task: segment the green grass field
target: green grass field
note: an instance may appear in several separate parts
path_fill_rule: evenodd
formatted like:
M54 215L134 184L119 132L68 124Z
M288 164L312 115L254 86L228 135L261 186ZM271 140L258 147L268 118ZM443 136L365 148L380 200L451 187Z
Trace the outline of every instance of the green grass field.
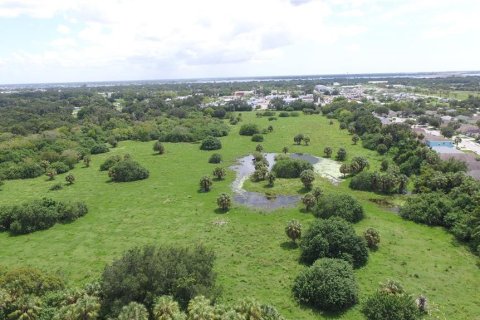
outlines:
M20 181L7 181L0 192L0 204L10 204L47 196L57 199L86 201L90 213L75 222L27 235L13 237L4 232L0 234L0 264L7 267L29 265L62 274L73 286L98 278L105 265L133 246L153 243L190 246L201 243L213 248L217 255L216 268L219 283L223 288L222 301L228 303L242 297L254 297L261 301L274 304L287 319L362 319L360 304L341 315L326 315L298 305L291 296L292 282L303 266L298 263L299 250L292 247L284 233L284 227L289 220L298 218L306 229L314 216L302 212L300 207L266 213L236 206L226 214L216 213L216 198L220 192L229 192L235 174L229 170L226 180L215 183L210 193L198 193L199 178L212 172L215 166L207 161L212 152L200 151L198 144L166 144L166 155L155 155L152 150L153 143L123 142L109 153L92 157L92 167L86 168L79 164L72 172L78 182L59 191L48 191L51 185L65 179L61 174L54 182L46 181L45 177ZM480 319L479 291L480 271L477 258L445 231L405 221L392 212L375 204L371 199L377 199L381 196L366 192L349 191L346 181L335 187L322 179L315 181L328 192L350 192L363 203L367 217L355 226L359 233L371 226L381 231L381 242L379 250L371 254L368 264L356 272L362 301L377 288L378 283L390 278L400 280L413 295L425 294L441 319ZM367 156L373 169L378 167L381 157L374 153L352 144L348 132L338 130L338 124L329 125L326 118L319 116L301 116L297 118L281 118L271 122L256 118L254 113L243 113L243 123L254 122L263 127L274 125L274 131L266 136L263 145L266 152L281 152L283 146L288 146L291 152L303 152L321 156L325 146L346 148L350 158L356 155ZM150 179L128 183L110 183L106 172L99 172L99 166L109 155L129 153L138 161L150 170ZM251 142L249 137L238 136L239 125L233 127L229 136L222 138L223 166L227 167L235 163L235 159L253 151L257 143ZM311 146L293 146L293 136L301 132L311 137ZM302 185L297 182L279 182L278 187L285 183L295 190ZM249 188L265 188L247 182ZM215 224L220 220L227 221L225 225Z

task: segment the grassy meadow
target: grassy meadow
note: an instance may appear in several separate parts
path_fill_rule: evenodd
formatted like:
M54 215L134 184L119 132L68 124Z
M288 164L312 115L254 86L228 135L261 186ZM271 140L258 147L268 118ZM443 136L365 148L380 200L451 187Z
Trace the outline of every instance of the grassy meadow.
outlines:
M199 179L213 170L217 165L208 163L208 159L213 152L201 151L198 144L165 144L165 155L156 155L152 150L153 142L138 142L126 141L106 154L93 156L91 166L86 169L81 163L72 171L77 182L58 191L48 191L52 184L64 181L64 175L58 175L55 181L47 181L46 177L28 180L6 181L0 192L0 205L10 204L43 197L65 200L84 200L89 208L89 214L70 224L57 224L52 229L19 236L11 236L7 233L0 233L0 264L7 267L27 265L62 274L73 286L97 279L106 264L130 247L152 243L190 246L201 243L213 248L217 255L216 268L219 283L224 290L220 301L228 303L242 297L254 297L260 301L273 304L288 319L362 319L359 305L342 314L330 315L299 306L291 296L291 284L303 266L298 263L299 249L292 246L284 232L285 224L292 219L300 220L305 230L314 217L302 211L300 207L265 213L236 205L226 214L217 213L216 198L222 192L231 193L230 185L234 178L234 171L228 171L225 181L215 181L210 193L199 193ZM362 301L377 288L378 283L390 278L398 280L414 295L425 294L439 319L480 319L479 289L480 283L480 271L478 259L444 230L404 221L391 210L377 205L372 199L385 198L377 194L348 190L348 181L336 186L321 178L314 182L328 192L349 192L361 201L366 212L366 218L354 226L359 234L369 227L375 227L381 234L381 243L378 251L371 253L368 265L356 271ZM329 126L329 120L319 115L283 118L273 121L256 117L253 113L243 113L243 122L233 126L229 136L221 138L223 148L217 152L222 154L224 168L233 165L236 159L253 151L257 143L250 141L250 137L239 136L238 131L242 123L255 122L263 129L272 124L275 131L265 136L264 147L266 152L279 152L287 145L290 152L304 152L322 157L324 147L332 146L335 154L339 147L346 147L348 154L347 160L359 155L367 157L373 170L379 167L381 156L351 143L351 136L345 131L340 131L337 123ZM111 154L130 154L150 171L150 177L146 180L127 183L110 183L106 172L99 171L100 164ZM283 181L279 179L271 192L278 193L282 190L301 190L300 181ZM293 146L293 135L302 133L311 137L311 146ZM262 183L246 182L246 188L258 191L267 190ZM387 201L398 202L402 199L394 198Z

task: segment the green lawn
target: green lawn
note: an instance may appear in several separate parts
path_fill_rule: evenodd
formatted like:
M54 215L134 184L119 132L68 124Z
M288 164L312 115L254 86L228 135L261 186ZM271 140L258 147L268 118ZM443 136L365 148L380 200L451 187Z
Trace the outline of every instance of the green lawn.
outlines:
M219 283L223 288L222 301L228 302L251 296L274 305L289 319L320 319L332 317L298 306L292 298L290 289L294 278L303 267L298 262L299 250L292 247L284 234L284 227L289 220L298 218L306 228L314 218L309 214L301 212L300 207L265 213L237 206L224 215L216 213L216 196L222 192L230 192L230 184L235 177L230 170L225 181L215 182L211 193L198 193L199 178L211 172L215 166L207 161L212 152L200 151L198 144L166 144L166 155L154 155L152 149L153 142L123 142L109 153L92 157L92 164L89 169L79 165L73 171L77 182L59 191L48 191L51 185L64 179L64 175L60 175L55 182L46 181L45 177L20 181L7 181L0 192L0 204L10 204L46 196L58 199L85 201L90 209L86 216L70 224L55 226L51 229L15 237L0 233L0 263L6 266L30 265L63 274L74 285L97 279L104 266L130 247L150 243L160 243L189 246L201 243L213 248L217 255L216 268ZM400 280L414 295L425 294L443 319L480 319L479 293L480 275L478 260L463 246L456 244L451 235L440 228L433 228L404 221L392 212L373 203L370 199L382 197L371 193L350 191L345 181L336 187L320 179L315 182L329 192L350 192L362 202L366 211L366 218L355 226L359 233L371 226L380 230L382 239L380 249L372 254L367 266L357 271L361 300L374 291L379 283L389 278ZM261 127L274 126L274 131L266 136L263 145L268 152L281 152L282 147L288 146L291 152L303 152L321 156L325 146L346 148L350 158L356 155L367 156L373 169L379 166L382 157L351 143L351 136L320 116L303 116L296 118L283 118L270 122L266 118L259 119L252 113L243 113L243 123L256 121ZM128 183L110 183L106 173L98 170L100 164L108 155L129 153L151 171L150 179ZM257 143L237 134L241 123L233 128L229 136L222 138L224 166L230 166L239 157L253 151ZM311 137L311 146L293 146L293 136L301 132ZM362 319L358 306L335 318ZM214 224L219 220L227 221L226 225ZM294 185L299 182L285 182Z

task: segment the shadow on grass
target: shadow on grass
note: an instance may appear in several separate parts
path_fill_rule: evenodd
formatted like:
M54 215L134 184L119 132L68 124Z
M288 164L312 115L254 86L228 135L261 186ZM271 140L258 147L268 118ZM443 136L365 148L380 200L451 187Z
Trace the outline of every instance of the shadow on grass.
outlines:
M213 211L217 214L226 214L229 210L230 209L225 210L220 208L218 208Z
M350 309L348 308L345 310L336 312L328 311L324 311L308 305L297 304L303 310L311 310L313 313L326 319L341 319L345 312L346 312Z
M282 243L281 243L280 247L285 250L294 250L298 248L299 247L297 243L292 241L286 241Z
M311 190L304 187L303 187L299 189L298 188L297 193L301 194L305 194L311 191Z

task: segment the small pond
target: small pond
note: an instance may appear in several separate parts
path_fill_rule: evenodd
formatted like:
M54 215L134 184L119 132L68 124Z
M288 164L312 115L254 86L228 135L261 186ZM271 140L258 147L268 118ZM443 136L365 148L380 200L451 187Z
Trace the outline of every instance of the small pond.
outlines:
M237 164L230 168L236 172L236 178L232 184L232 189L234 193L234 200L238 203L246 206L264 210L274 210L279 208L294 207L301 198L299 195L278 195L274 197L269 197L262 193L248 191L243 188L244 183L255 170L252 154L238 159ZM293 153L289 157L305 160L312 164L316 173L335 184L339 184L341 175L339 171L340 164L334 160L321 158L306 154ZM269 164L269 171L274 166L276 153L263 153Z

